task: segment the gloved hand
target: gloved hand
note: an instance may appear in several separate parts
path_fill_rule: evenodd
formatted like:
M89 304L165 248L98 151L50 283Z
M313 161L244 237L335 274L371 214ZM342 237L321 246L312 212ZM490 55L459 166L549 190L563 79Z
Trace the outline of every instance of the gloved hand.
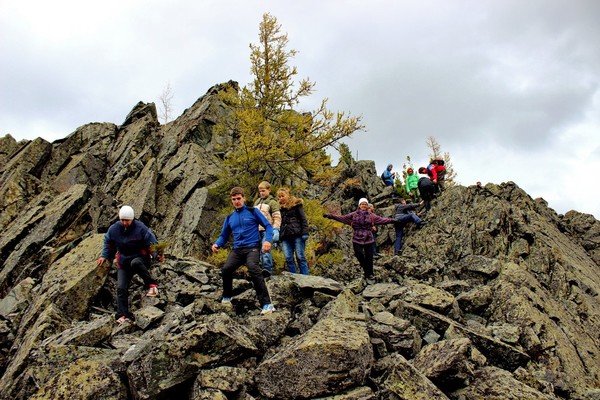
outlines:
M279 240L279 229L274 229L273 231L272 242L278 242Z
M308 239L309 237L309 236L308 234L304 234L306 235L302 235L302 238L305 243Z

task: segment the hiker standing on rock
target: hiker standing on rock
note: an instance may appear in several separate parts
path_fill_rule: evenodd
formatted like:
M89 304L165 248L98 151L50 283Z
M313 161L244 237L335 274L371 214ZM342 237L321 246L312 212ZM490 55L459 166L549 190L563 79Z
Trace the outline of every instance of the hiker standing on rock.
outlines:
M409 167L407 170L406 181L406 191L413 201L417 200L419 196L418 187L419 176L414 172L413 168Z
M153 297L159 293L156 282L150 275L148 271L152 254L150 246L158 242L152 231L141 221L134 219L134 211L132 207L125 205L119 210L119 220L111 225L105 235L103 248L101 257L95 262L99 266L106 262L111 262L116 257L117 269L117 309L116 318L119 325L134 316L129 312L128 291L131 280L135 274L139 275L148 289L147 296ZM164 256L158 256L159 261L164 261Z
M279 241L281 221L281 215L280 206L276 199L270 194L271 186L269 182L263 181L258 185L259 196L254 203L254 207L259 209L273 227L273 232L272 243L275 243ZM273 258L270 250L262 253L260 259L262 264L262 268L268 271L269 275L273 274ZM259 229L261 237L261 243L265 243L266 234L266 230L260 225Z
M216 254L222 246L226 244L229 236L233 235L233 247L222 269L223 291L222 304L230 304L233 290L233 275L236 270L243 265L247 265L256 294L258 300L262 308L261 314L269 314L276 310L270 300L269 294L259 263L260 252L270 252L273 233L273 227L261 212L253 207L245 206L246 197L242 187L233 187L230 192L231 201L235 209L233 213L226 217L219 237L212 247L212 252ZM258 226L265 228L265 240L262 244Z
M335 220L351 226L353 229L353 235L352 240L354 253L362 268L368 283L372 283L374 278L373 265L373 247L374 239L373 235L376 225L395 223L395 219L381 217L368 211L368 200L365 198L361 198L358 203L359 207L356 211L340 216L332 214L323 214L323 217Z
M278 200L281 207L281 214L282 218L281 229L281 239L282 247L288 269L291 273L297 273L296 260L301 274L305 275L309 274L308 264L305 254L305 248L309 235L309 231L308 222L303 207L303 200L291 195L289 188L280 188L277 192Z

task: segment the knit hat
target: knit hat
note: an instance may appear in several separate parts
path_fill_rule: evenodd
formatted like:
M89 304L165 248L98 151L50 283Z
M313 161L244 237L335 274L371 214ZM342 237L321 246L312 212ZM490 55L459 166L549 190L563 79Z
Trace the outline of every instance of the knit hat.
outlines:
M368 204L368 200L365 198L361 198L358 202L359 207L362 202L363 204L363 202Z
M126 220L133 220L134 218L134 211L132 207L126 205L122 207L121 208L119 212L119 219Z

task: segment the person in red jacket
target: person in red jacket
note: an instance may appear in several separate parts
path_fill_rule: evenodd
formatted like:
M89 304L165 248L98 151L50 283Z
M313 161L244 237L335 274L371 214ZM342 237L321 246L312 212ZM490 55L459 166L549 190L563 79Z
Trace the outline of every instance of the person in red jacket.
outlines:
M437 160L431 160L431 161L427 168L423 167L419 168L419 174L427 174L435 186L435 193L440 193L443 189L442 182L443 182L446 170L443 161Z

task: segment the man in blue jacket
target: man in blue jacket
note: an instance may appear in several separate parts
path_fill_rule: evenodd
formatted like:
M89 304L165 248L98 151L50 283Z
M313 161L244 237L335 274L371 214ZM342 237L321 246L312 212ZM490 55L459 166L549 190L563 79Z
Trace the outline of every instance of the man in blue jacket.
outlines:
M233 235L233 247L222 269L223 291L222 303L230 305L233 288L233 274L241 265L247 265L256 294L262 309L261 314L269 314L276 310L271 302L261 269L259 265L260 252L270 252L273 233L272 226L260 211L252 207L247 207L243 187L233 187L230 192L231 201L235 209L233 213L226 217L219 237L212 247L212 252L216 254L226 243L230 235ZM261 236L259 232L259 225L265 228L265 239L261 247Z
M142 221L134 219L134 211L131 206L124 205L119 212L119 220L111 225L105 235L102 253L95 263L99 266L116 258L117 269L117 321L120 325L128 319L134 319L129 310L128 297L128 289L133 276L137 273L141 278L148 289L147 296L155 297L158 293L156 282L150 275L148 271L151 255L150 246L158 242L154 234ZM161 256L158 261L163 261L165 257Z

